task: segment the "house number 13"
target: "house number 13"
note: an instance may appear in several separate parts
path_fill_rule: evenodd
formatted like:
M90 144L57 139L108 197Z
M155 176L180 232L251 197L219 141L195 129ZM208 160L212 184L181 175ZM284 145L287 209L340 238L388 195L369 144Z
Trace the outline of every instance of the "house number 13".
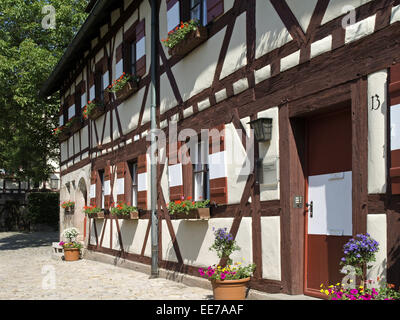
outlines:
M381 104L379 97L380 96L376 94L376 95L371 97L372 101L372 105L371 109L374 110L378 110L380 108ZM376 98L376 102L375 104L375 100Z

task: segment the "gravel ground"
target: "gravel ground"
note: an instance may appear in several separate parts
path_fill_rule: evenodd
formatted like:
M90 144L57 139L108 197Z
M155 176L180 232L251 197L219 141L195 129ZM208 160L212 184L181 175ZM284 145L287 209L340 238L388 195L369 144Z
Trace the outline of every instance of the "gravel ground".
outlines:
M68 262L52 259L51 243L58 241L58 233L31 233L5 232L0 234L0 300L93 300L204 300L212 298L212 291L196 287L189 287L183 284L161 278L152 279L146 274L127 269L89 260L81 260L74 262Z

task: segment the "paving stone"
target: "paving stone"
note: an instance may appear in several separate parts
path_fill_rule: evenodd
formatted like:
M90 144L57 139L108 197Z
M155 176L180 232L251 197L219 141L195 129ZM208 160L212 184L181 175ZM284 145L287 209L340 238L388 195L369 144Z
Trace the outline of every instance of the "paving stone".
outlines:
M61 299L72 300L132 300L136 299L159 300L203 300L208 299L212 292L206 289L189 287L175 282L163 279L149 279L148 275L131 270L88 260L82 260L74 262L68 262L54 259L51 248L52 242L58 242L58 233L28 233L6 232L0 234L0 299L7 299L17 300L21 299L32 300L36 299L45 300L57 300Z

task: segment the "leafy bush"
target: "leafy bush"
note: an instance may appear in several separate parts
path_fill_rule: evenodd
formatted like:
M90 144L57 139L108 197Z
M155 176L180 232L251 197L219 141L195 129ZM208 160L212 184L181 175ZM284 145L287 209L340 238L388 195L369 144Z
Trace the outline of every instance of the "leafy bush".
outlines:
M28 195L28 210L27 217L31 225L36 224L45 224L57 229L59 225L59 193L51 192L33 192Z

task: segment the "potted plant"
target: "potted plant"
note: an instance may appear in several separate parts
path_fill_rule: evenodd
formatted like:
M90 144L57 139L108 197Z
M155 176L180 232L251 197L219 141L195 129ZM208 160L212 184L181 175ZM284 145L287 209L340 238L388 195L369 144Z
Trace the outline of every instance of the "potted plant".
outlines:
M208 35L207 32L207 28L203 27L196 18L184 23L182 22L173 30L168 33L168 37L166 39L162 39L163 44L167 47L170 55L173 56L183 56L192 50L207 39Z
M122 202L120 202L114 207L112 203L112 206L110 210L111 214L112 215L118 219L138 219L139 217L138 209L134 206L130 206Z
M373 239L371 237L368 233L364 234L358 234L353 238L346 243L343 248L344 256L340 261L340 265L347 266L351 266L355 269L355 274L361 278L361 285L363 286L365 281L365 277L368 269L372 267L369 263L376 261L375 255L379 250L379 243Z
M196 201L192 201L192 197L188 197L186 200L183 196L182 200L172 201L167 206L170 215L178 219L193 219L208 220L210 217L210 210L209 206L210 200Z
M127 74L124 71L123 74L116 80L110 85L107 87L106 91L110 92L115 94L117 99L122 101L126 99L131 95L138 90L138 85L140 78L135 75Z
M253 273L256 267L255 264L244 265L240 262L233 263L230 256L234 251L241 249L237 245L231 234L227 232L227 228L220 228L216 230L213 227L215 239L213 244L210 248L210 250L215 250L218 256L224 262L220 265L216 265L210 266L206 269L200 268L199 270L200 276L205 277L211 280L215 300L244 300L246 296L246 289Z
M61 205L61 206L64 210L66 215L67 214L73 214L74 212L75 202L71 201L64 201Z
M92 205L94 206L84 206L84 211L86 215L90 218L95 218L104 219L104 211L100 208L96 207L96 205Z
M84 119L88 119L95 120L103 114L105 113L105 109L104 105L93 100L94 101L88 101L88 102L85 106L83 112L83 117Z
M66 229L65 229L63 234L66 239L67 237L68 241L69 242L64 242L62 241L58 244L63 247L64 251L64 255L65 261L75 261L79 260L80 254L80 250L82 247L82 245L74 240L79 234L78 230L75 228L68 228Z

